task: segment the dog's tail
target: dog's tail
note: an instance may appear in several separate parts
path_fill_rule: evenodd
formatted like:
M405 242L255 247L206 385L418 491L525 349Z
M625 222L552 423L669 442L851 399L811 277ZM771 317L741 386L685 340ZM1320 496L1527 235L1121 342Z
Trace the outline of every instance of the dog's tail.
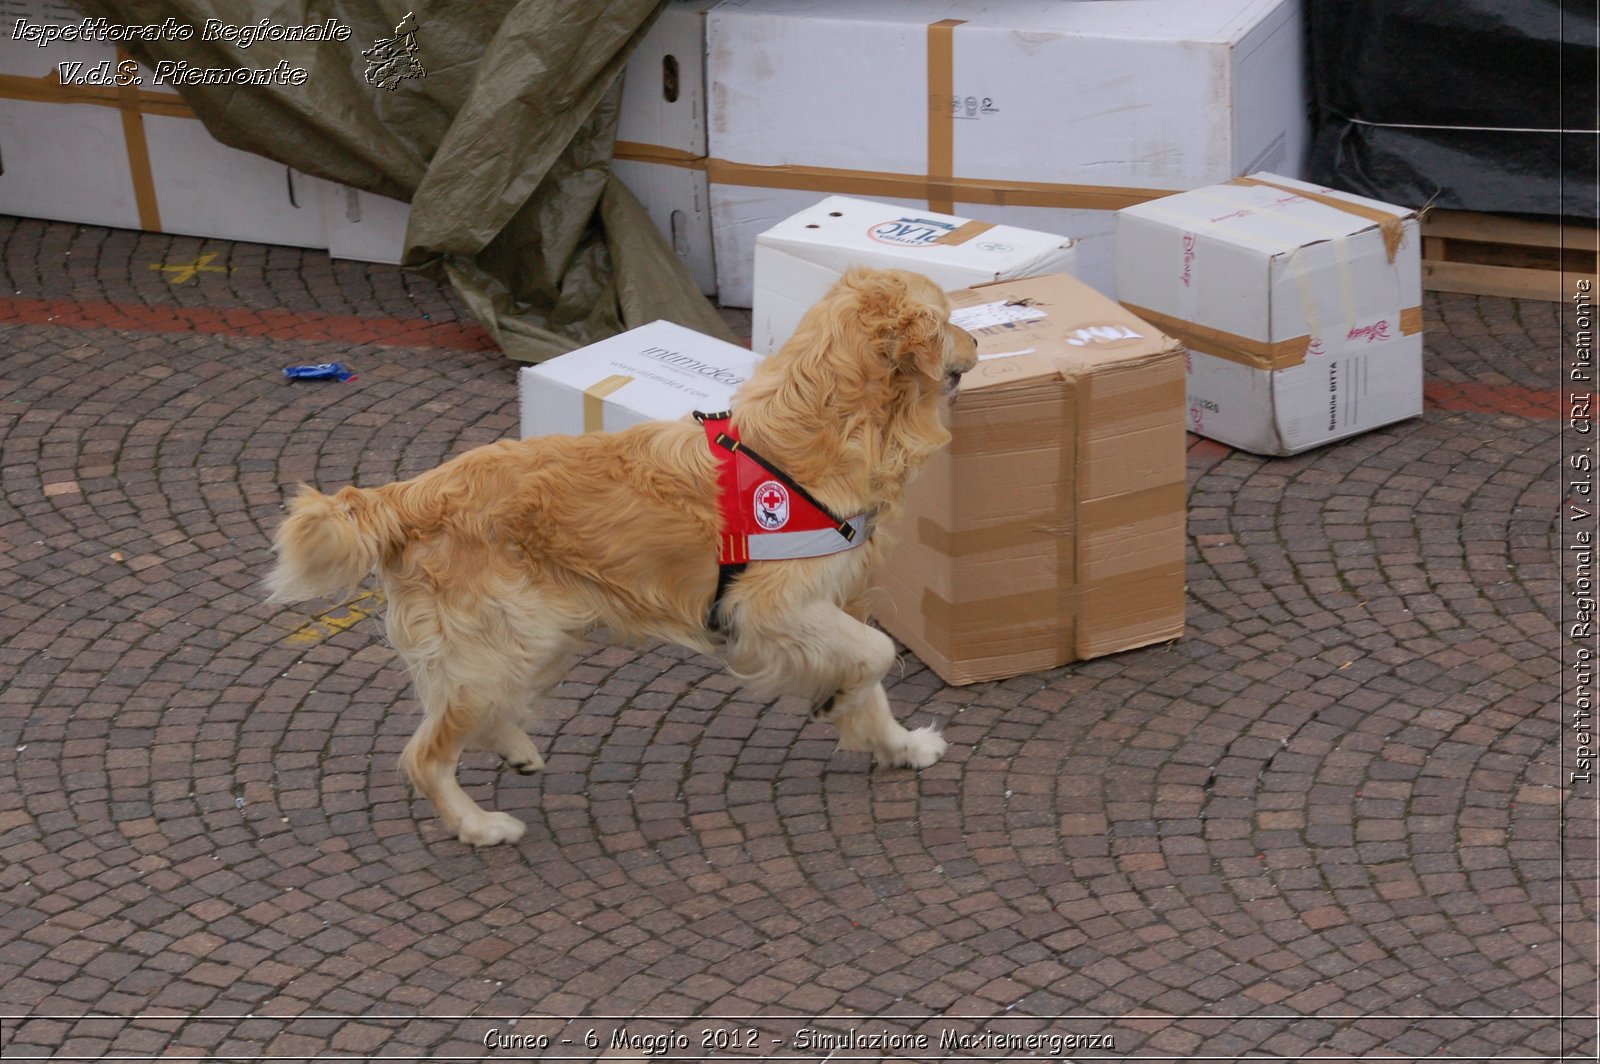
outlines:
M273 536L273 547L278 559L265 581L269 603L292 602L327 596L338 591L351 591L382 562L385 555L404 541L404 532L398 514L385 489L367 490L349 486L330 496L303 485L288 505L289 515Z

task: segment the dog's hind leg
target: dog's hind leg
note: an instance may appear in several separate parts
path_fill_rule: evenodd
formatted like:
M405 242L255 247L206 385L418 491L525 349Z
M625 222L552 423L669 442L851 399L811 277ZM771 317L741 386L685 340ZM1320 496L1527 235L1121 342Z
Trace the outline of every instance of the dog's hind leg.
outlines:
M433 698L419 676L418 689L424 703L424 720L401 754L401 764L414 787L433 803L441 818L463 843L476 846L518 841L525 832L525 824L508 814L483 810L460 787L456 774L460 755L470 736L480 730L484 711L462 696L449 699Z
M566 656L580 644L578 640L558 634L545 641L536 641L525 649L537 659L542 653L544 660L531 670L523 704L502 706L492 717L487 717L471 743L472 747L498 754L507 766L523 776L543 771L545 763L534 741L523 728L540 702L557 684L565 673Z
M508 813L491 813L469 797L456 779L456 766L461 760L461 751L477 723L477 711L463 702L451 702L440 709L429 706L420 726L400 756L400 762L413 787L434 806L446 827L456 833L456 838L471 846L488 846L503 842L517 842L527 828L524 823Z

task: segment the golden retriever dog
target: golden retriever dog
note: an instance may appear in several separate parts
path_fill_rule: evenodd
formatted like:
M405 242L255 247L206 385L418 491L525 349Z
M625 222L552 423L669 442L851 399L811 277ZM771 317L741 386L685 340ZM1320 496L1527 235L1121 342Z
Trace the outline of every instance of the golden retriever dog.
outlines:
M827 556L752 562L719 592L719 462L701 424L688 420L643 423L619 432L509 440L478 447L414 478L374 488L346 487L329 496L302 485L274 538L276 563L266 582L271 602L298 601L350 590L375 571L387 596L387 636L408 664L425 715L400 758L405 773L461 841L476 846L518 841L526 827L520 820L479 807L456 781L458 759L467 747L492 751L521 773L542 769L544 760L521 724L538 698L556 684L584 634L601 627L631 641L670 641L723 659L734 674L766 697L800 695L839 730L839 750L868 752L883 765L922 769L939 759L947 744L931 726L909 731L892 716L881 680L896 659L891 639L865 622L868 578L882 550L878 538ZM803 318L795 335L738 389L731 413L740 439L836 515L891 515L915 469L949 438L944 409L961 375L977 361L973 338L949 322L949 301L930 280L912 272L854 269Z

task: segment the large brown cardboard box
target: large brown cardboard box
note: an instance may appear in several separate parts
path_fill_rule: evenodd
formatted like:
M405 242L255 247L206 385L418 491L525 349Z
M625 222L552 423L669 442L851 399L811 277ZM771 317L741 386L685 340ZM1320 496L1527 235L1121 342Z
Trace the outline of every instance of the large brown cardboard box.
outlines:
M951 293L954 320L977 337L980 364L964 378L952 412L953 443L931 459L909 490L878 584L875 615L883 626L952 685L997 679L1180 637L1183 630L1186 480L1184 347L1069 275L1049 275L985 285Z

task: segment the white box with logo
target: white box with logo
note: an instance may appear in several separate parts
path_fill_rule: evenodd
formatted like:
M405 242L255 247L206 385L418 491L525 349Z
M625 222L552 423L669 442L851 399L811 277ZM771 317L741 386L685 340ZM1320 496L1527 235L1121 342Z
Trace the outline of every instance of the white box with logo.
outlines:
M924 210L906 209L887 203L836 196L827 198L779 223L757 237L751 347L763 355L776 351L792 334L803 315L849 267L858 266L905 269L924 274L946 290L1045 273L1071 273L1075 258L1072 240L1059 235L992 224Z
M1299 175L1308 143L1301 0L873 0L764 0L717 5L707 17L711 197L720 299L727 306L752 305L751 259L757 234L826 193L865 196L976 219L1067 234L1079 243L1077 276L1110 295L1114 270L1111 236L1114 210L1156 196L1197 188L1261 169Z
M522 437L618 430L648 420L674 420L698 410L709 413L727 410L737 387L747 379L761 359L751 351L666 321L657 321L520 370L519 382Z
M1283 456L1422 414L1422 330L1420 240L1416 216L1409 210L1265 172L1222 184L1126 208L1116 217L1118 291L1125 306L1188 346L1188 414L1190 431L1256 453Z

